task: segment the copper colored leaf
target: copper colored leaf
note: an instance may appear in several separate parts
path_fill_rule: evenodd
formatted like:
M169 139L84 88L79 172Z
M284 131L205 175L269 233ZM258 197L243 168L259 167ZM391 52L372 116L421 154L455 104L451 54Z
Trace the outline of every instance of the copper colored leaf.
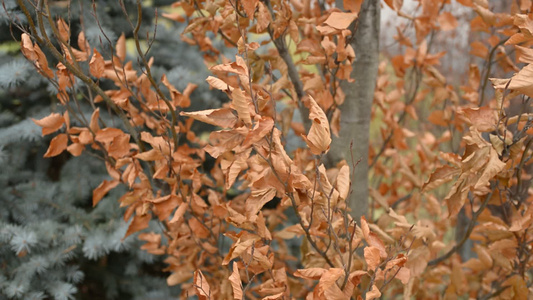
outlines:
M325 292L336 283L340 276L344 274L344 270L341 268L331 268L326 270L326 272L324 272L320 278L319 283L316 288L316 289L319 294L320 295L324 295Z
M296 278L297 277L314 280L319 280L324 273L326 272L326 269L320 268L307 268L305 269L299 269L293 274Z
M47 59L45 55L37 44L35 44L34 48L34 52L37 56L37 61L36 63L37 67L41 73L45 76L49 78L54 78L54 74L52 70L48 67L48 63Z
M175 272L173 272L167 279L167 284L170 286L178 285L187 281L192 277L192 273L184 269L182 269Z
M73 143L67 147L67 151L72 155L76 157L81 155L82 151L86 148L85 147L83 144L79 143Z
M504 281L502 285L504 287L510 286L511 287L514 294L513 300L514 299L530 299L531 295L527 284L524 280L524 278L517 274Z
M348 197L350 190L350 169L348 165L344 165L340 168L336 181L336 187L339 192L339 197L343 200L344 200Z
M42 127L42 134L43 136L55 132L61 128L65 121L64 117L60 114L58 113L54 113L50 115L39 120L36 120L32 118L32 121L39 126Z
M173 13L161 13L162 17L178 22L183 22L186 20L181 12L175 12Z
M359 13L363 0L343 0L343 5L345 10L348 10L352 12L353 13Z
M431 175L428 181L423 185L423 190L428 191L438 187L445 183L450 181L456 176L460 174L461 170L457 168L446 165L438 167Z
M237 262L233 262L233 271L229 278L229 280L233 290L233 299L237 300L238 299L243 299L243 288L242 283L239 272Z
M371 246L369 247L365 247L364 249L364 253L365 261L367 262L368 270L375 270L378 265L379 265L381 260L380 257L380 250L375 247Z
M104 76L105 68L105 63L103 58L101 54L95 48L93 51L93 55L91 59L89 64L89 68L91 75L97 78L101 78Z
M259 33L260 33L267 29L272 19L271 15L268 9L265 4L262 3L264 2L258 2L258 10L256 18L257 22L256 26L258 34Z
M407 258L405 255L401 254L399 254L396 258L391 260L387 262L385 269L386 270L390 269L395 266L402 267L404 266L407 260Z
M478 131L483 132L491 132L495 130L497 126L498 120L498 115L497 111L489 107L484 106L484 107L471 108L467 108L462 110L462 114L466 117L470 125L474 126Z
M403 4L403 0L385 0L385 2L389 7L395 11L399 11L401 8Z
M515 44L516 56L517 61L524 63L530 64L533 63L533 49L525 47L520 46Z
M375 299L381 297L381 293L377 287L375 286L377 285L372 285L372 289L368 292L366 294L366 299L369 300Z
M445 13L441 13L438 17L438 21L440 25L442 31L447 31L455 29L458 25L457 19L449 12L443 12Z
M227 83L220 79L212 76L208 76L206 80L209 84L212 87L220 90L223 91L231 90L232 89Z
M356 19L358 14L354 12L350 13L340 12L332 12L329 16L324 23L329 26L333 28L338 30L342 30L347 29L350 24Z
M445 199L447 203L449 215L451 217L457 215L464 204L469 190L469 188L466 184L466 178L459 178L459 180L455 182Z
M221 108L219 109L212 109L194 112L181 112L180 115L187 116L199 121L209 124L226 128L230 128L234 126L238 119L232 111L231 109L227 108Z
M172 218L169 222L170 224L178 222L184 215L186 211L188 206L186 202L182 202L178 208L175 212Z
M508 89L515 90L524 94L530 97L533 97L533 82L531 79L533 76L533 64L529 64L522 69L510 79L497 79L491 78L494 88L499 89L504 89L507 87Z
M56 156L62 153L67 147L68 142L68 138L67 134L59 134L51 140L49 147L47 151L44 155L44 157L51 157Z
M62 18L59 18L57 21L57 28L59 32L60 37L63 42L67 42L70 38L70 29L68 25Z
M34 51L34 46L30 36L28 34L24 33L21 36L21 51L25 57L29 60L34 61L38 59L37 55Z
M148 228L149 224L149 222L151 218L149 214L144 214L146 215L135 215L132 220L124 237L125 238L132 234L142 230Z
M194 277L193 282L196 292L199 298L199 300L206 300L210 299L211 295L211 293L209 285L205 277L201 271L197 269L194 273Z
M112 189L116 187L121 182L117 180L112 180L110 181L104 180L100 185L93 190L93 195L92 199L93 203L93 207L97 205L100 200Z
M320 155L328 152L331 142L331 137L328 119L322 109L310 95L308 98L307 105L310 111L309 117L312 122L312 124L308 135L303 137L305 141L314 155Z
M246 1L242 1L241 3L247 16L251 20L253 19L256 8L259 1L260 0L248 0Z
M253 123L252 122L249 109L248 101L245 95L241 89L239 88L238 88L233 90L232 95L232 103L235 110L237 111L239 119L241 119L246 125L250 125Z
M505 168L506 164L500 160L496 151L491 148L489 153L489 157L484 169L481 175L473 188L477 189L489 185L489 181L492 179Z
M117 49L115 49L117 57L121 60L120 61L124 62L126 57L126 38L123 32L117 41L116 48Z

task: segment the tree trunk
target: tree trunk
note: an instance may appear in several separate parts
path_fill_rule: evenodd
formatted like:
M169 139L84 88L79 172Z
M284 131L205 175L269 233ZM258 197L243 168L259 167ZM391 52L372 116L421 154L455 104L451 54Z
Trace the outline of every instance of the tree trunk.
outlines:
M344 103L340 106L341 116L339 137L333 137L330 150L326 158L326 164L330 167L334 166L344 158L352 169L352 151L355 162L360 161L353 171L352 184L352 192L348 198L351 214L357 222L362 215L366 215L368 210L368 163L369 129L371 109L377 76L379 53L380 9L380 0L365 0L362 4L358 19L354 37L351 44L355 51L356 57L351 75L355 82L342 81L340 85L346 96ZM342 0L336 0L337 7L342 8ZM349 148L353 142L353 149Z

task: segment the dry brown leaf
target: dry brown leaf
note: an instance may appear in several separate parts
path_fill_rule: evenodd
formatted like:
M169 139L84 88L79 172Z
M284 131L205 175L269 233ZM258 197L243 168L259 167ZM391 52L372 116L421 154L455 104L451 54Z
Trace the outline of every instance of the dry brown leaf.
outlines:
M192 112L181 112L180 115L187 116L199 121L209 124L226 128L232 128L238 120L237 116L233 113L231 109L227 108L222 108L218 109L212 109L200 111Z
M348 197L350 190L351 185L350 182L350 169L348 165L344 164L340 169L336 179L336 189L339 191L339 195L340 199L344 200Z
M328 17L324 23L329 26L333 28L338 30L342 30L347 29L350 24L357 18L358 14L354 12L349 13L343 12L332 12Z
M428 191L438 187L445 183L450 181L456 176L460 174L461 170L452 166L444 165L445 166L438 167L431 175L427 182L423 186L423 191Z
M197 295L200 300L206 300L211 299L211 294L210 287L205 277L201 271L197 269L194 273L194 278L193 282Z
M178 222L184 215L186 211L188 206L186 202L182 202L176 210L172 218L169 222L170 224Z
M385 3L392 9L397 12L399 12L403 4L403 0L385 0Z
M308 98L307 105L310 109L309 117L312 122L312 124L308 135L303 137L309 147L311 151L314 155L320 155L328 152L331 142L331 137L328 119L322 109L310 95Z
M232 287L233 293L233 299L238 300L244 299L243 298L243 288L242 283L239 272L237 262L233 262L233 269L232 273L229 278L230 283Z
M369 247L365 247L364 250L364 257L367 264L367 270L371 270L374 271L381 261L380 254L380 250L375 247L371 246Z
M65 122L64 118L61 114L57 113L53 113L39 120L36 120L32 118L32 121L39 126L42 127L42 135L44 136L55 132L61 128Z
M69 41L70 37L70 28L62 18L59 18L57 21L57 28L59 32L60 37L63 42L66 43Z
M239 88L233 90L232 95L232 103L233 107L237 112L239 119L240 119L247 125L251 125L252 123L249 107L248 100L243 91Z
M297 277L314 280L319 280L324 273L326 272L326 269L322 268L307 268L305 269L299 269L292 274L296 277Z
M68 135L66 134L59 134L51 140L49 147L47 151L44 155L44 157L51 157L56 156L60 154L65 150L67 149L68 139Z
M116 46L115 52L116 50L116 56L121 60L119 61L124 62L126 58L126 38L123 32L117 41Z
M105 68L105 63L103 58L101 54L94 47L93 51L93 55L89 63L89 67L90 73L93 76L97 78L101 78L104 76Z
M363 0L343 0L343 7L344 9L352 12L358 14L360 11Z
M315 291L317 292L319 296L323 296L329 288L336 284L336 282L340 277L340 276L344 274L344 270L341 268L329 268L324 272L320 278L318 285L315 287Z
M369 300L375 299L381 297L381 293L377 287L375 286L377 285L372 285L372 289L368 292L366 294L366 299Z
M490 78L493 84L495 89L505 89L506 87L509 89L518 91L530 97L533 97L533 82L531 79L533 75L533 64L529 64L523 68L516 74L510 79L500 79Z
M491 132L496 130L498 122L498 113L496 110L486 106L483 107L469 108L462 109L459 113L465 116L468 120L468 124L474 126L478 131L483 132Z
M233 88L227 84L227 83L220 79L212 76L208 76L206 80L212 88L215 88L225 92L233 90Z
M149 214L144 214L146 215L135 215L132 220L124 237L125 238L132 234L142 230L148 228L151 218Z
M93 190L93 195L92 199L93 203L93 207L97 205L102 198L112 189L116 187L121 182L118 180L112 180L110 181L104 180L100 185Z
M438 17L438 21L442 31L446 31L453 30L458 26L458 22L456 18L449 12L443 12L445 13L441 13Z

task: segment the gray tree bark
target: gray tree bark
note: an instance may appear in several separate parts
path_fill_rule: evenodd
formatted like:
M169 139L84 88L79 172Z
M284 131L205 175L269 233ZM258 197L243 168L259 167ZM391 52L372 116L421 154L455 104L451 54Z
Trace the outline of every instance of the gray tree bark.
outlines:
M369 129L371 110L377 75L379 60L380 5L380 0L364 0L362 4L354 35L351 44L355 52L356 57L351 75L355 82L342 81L340 85L346 96L344 103L340 106L341 114L339 137L333 136L330 150L326 158L326 165L330 167L334 166L343 159L352 167L352 153L355 162L360 161L353 171L352 184L352 192L348 199L352 217L357 221L368 212L368 167ZM342 9L343 5L343 0L336 0L336 6ZM353 149L349 148L353 142Z

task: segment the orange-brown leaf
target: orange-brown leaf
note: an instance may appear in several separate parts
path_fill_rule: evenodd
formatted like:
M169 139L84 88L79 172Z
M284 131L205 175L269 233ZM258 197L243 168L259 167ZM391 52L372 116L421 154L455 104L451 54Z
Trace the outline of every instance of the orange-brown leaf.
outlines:
M34 46L30 36L28 34L24 33L21 36L21 51L25 57L29 60L34 61L38 59L37 55L34 51Z
M474 126L478 131L483 132L491 132L495 130L497 126L498 120L498 115L497 111L489 107L485 106L484 107L468 108L462 109L461 113L466 117L470 125Z
M522 69L510 79L497 79L491 78L492 83L493 81L494 88L499 89L504 89L507 87L512 90L515 90L524 94L530 97L533 97L533 82L531 79L533 76L533 64L529 64Z
M331 141L331 137L328 119L322 109L310 95L308 98L307 105L310 111L309 116L312 122L310 130L307 136L302 136L313 154L318 155L328 152L330 147Z
M124 237L125 238L132 234L142 230L148 228L151 218L150 214L146 214L144 215L136 215L134 216L132 221L129 226L127 231Z
M116 54L120 61L124 62L126 57L126 39L124 34L123 32L117 41L116 48Z
M175 212L173 217L169 222L170 224L175 223L179 221L184 215L186 211L188 206L186 202L182 202L178 208Z
M378 265L379 265L381 260L380 255L380 251L378 248L371 246L364 248L364 254L365 260L367 263L367 270L375 270Z
M458 22L456 18L449 12L443 12L445 13L441 13L438 17L438 21L440 25L442 31L446 31L453 30L458 26Z
M60 114L58 113L54 113L50 115L39 120L36 120L32 118L32 121L39 126L42 127L42 136L47 135L56 131L60 129L64 123L65 121L64 117Z
M60 37L63 42L68 42L70 38L70 28L62 18L59 18L57 21L57 28L59 32Z
M232 111L231 109L227 108L221 108L219 109L212 109L194 112L181 112L180 115L187 116L199 121L209 124L226 128L230 128L234 126L238 119Z
M100 185L93 190L93 198L92 196L93 203L93 207L97 205L100 200L112 189L116 187L121 182L118 180L112 180L110 181L104 180Z
M44 155L44 157L51 157L56 156L62 153L67 147L68 142L68 138L67 134L59 134L51 140L49 147L47 151Z
M232 103L233 107L237 112L239 119L240 119L247 125L251 125L252 123L251 117L250 114L248 101L243 91L239 88L233 90L232 95Z
M347 29L350 24L357 18L358 14L355 12L350 13L342 12L332 12L328 17L324 23L329 26L333 28L338 30L342 30Z
M326 269L320 268L308 268L304 269L299 269L292 274L296 277L305 278L303 279L319 280L321 277L326 271Z
M211 293L209 285L205 277L201 271L199 270L198 270L194 272L194 286L196 290L196 292L199 298L199 300L206 300L211 299Z
M352 12L353 13L359 13L363 0L343 0L343 5L345 10L348 10Z
M93 55L89 63L89 70L91 75L97 78L101 78L104 76L105 70L105 63L102 55L95 48L93 51Z
M375 299L381 297L381 293L377 287L375 286L377 285L372 285L372 289L368 292L366 294L366 299L369 300Z
M231 275L229 276L229 280L233 290L233 298L236 299L243 299L243 288L242 283L239 272L237 262L233 262L233 270Z

